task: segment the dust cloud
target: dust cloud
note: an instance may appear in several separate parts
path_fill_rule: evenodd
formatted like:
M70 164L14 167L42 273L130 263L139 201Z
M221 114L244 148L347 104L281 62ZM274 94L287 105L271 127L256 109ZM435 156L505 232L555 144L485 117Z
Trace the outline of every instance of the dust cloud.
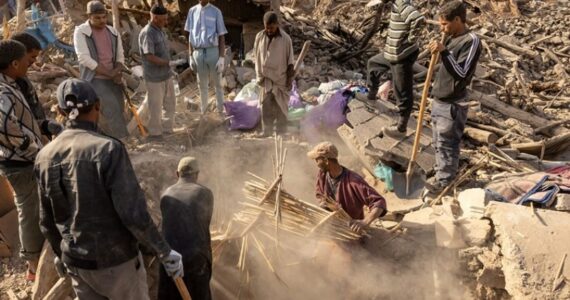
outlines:
M362 243L338 243L302 237L279 231L277 241L273 222L268 222L255 231L254 235L262 249L249 237L245 258L245 267L241 271L238 266L243 239L229 240L219 255L214 254L214 267L211 285L215 299L459 299L466 299L465 288L459 279L461 271L455 257L434 246L433 239L415 240L413 235L393 238L391 234L380 231L374 233ZM213 231L223 232L234 214L241 209L240 203L244 198L242 190L246 181L252 179L248 171L270 181L273 177L271 158L275 151L273 139L239 140L220 135L209 139L209 143L193 148L185 154L134 154L132 158L143 187L152 198L149 205L157 222L160 222L160 210L156 211L160 193L176 181L174 174L179 157L190 155L196 157L200 164L199 182L212 190L215 198L214 216L212 226ZM284 174L283 188L293 195L308 202L314 202L314 188L317 169L316 164L305 155L310 146L291 142L285 142L288 152ZM339 140L332 140L339 148L341 164L359 172L361 165Z

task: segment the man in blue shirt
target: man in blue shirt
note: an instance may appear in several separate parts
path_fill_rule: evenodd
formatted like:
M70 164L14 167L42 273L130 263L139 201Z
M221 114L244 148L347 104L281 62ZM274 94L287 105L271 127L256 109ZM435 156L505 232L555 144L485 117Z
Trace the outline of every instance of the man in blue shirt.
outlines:
M209 78L213 79L216 91L216 99L217 109L220 114L223 110L223 92L221 84L221 74L223 71L225 63L224 55L225 51L225 43L224 36L227 32L221 11L207 0L200 0L198 4L189 9L185 26L185 31L189 32L189 61L191 69L197 74L197 78L200 90L201 104L201 113L205 114L208 104L208 94Z

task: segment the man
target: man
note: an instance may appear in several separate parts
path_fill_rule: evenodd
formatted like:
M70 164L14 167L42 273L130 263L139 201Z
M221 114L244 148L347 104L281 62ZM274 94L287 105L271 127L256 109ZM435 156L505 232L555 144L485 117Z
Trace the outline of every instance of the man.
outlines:
M177 172L178 182L167 189L161 197L162 225L162 231L166 239L173 249L180 252L184 257L183 262L185 267L184 274L184 280L192 298L196 300L206 300L211 299L209 283L212 270L212 259L210 233L209 229L213 211L213 194L209 189L197 183L199 171L198 162L194 157L184 157L179 162ZM171 279L170 280L161 268L158 298L162 300L175 299L180 299L180 295Z
M481 53L481 43L477 35L469 30L466 25L466 7L459 1L452 1L445 4L440 10L439 21L442 32L450 37L442 44L437 41L433 41L428 45L432 53L439 53L442 64L436 74L432 92L434 99L431 112L433 137L432 145L434 145L436 162L435 167L436 172L435 177L430 178L426 187L427 191L435 194L440 192L453 181L456 175L459 163L460 143L467 118L468 106L468 99L467 89L475 72L477 63Z
M411 4L411 0L382 0L384 6L390 4L391 12L387 38L383 52L371 58L368 62L368 83L370 91L368 95L368 100L375 100L379 85L381 76L389 71L388 78L391 77L398 108L398 120L396 124L382 129L384 134L396 138L400 138L405 136L408 122L413 108L413 66L419 54L419 49L417 43L417 39L425 23L425 19L417 9Z
M189 34L189 58L190 68L196 73L200 91L201 105L201 114L206 113L208 105L208 95L209 81L213 80L215 86L217 111L221 114L223 111L224 94L221 84L221 79L225 64L225 41L224 36L227 32L221 11L207 0L199 0L200 3L190 8L186 20L185 29Z
M333 199L352 218L351 227L353 231L358 232L370 225L375 219L386 214L386 200L376 192L361 176L339 164L338 159L338 150L331 142L324 142L317 145L308 153L308 157L315 160L320 170L317 178L316 189L316 197L322 207L328 198ZM363 209L364 204L370 208L370 211L365 217Z
M120 34L112 27L107 25L107 12L103 3L99 1L90 1L87 5L88 20L74 29L74 44L80 67L81 79L90 82L101 100L102 112L101 128L106 134L122 140L127 137L128 133L124 116L124 102L122 82L122 71L124 67L124 54Z
M28 262L27 279L33 281L35 277L35 273L44 240L39 225L39 204L36 181L33 175L33 166L37 153L43 145L41 129L16 80L24 78L30 64L28 60L26 47L22 43L12 40L5 40L0 42L0 174L6 177L14 190L15 202L18 213L20 248L20 257Z
M289 35L280 29L278 17L276 13L270 11L265 14L263 18L265 29L257 34L254 45L255 57L255 66L257 82L261 87L262 134L259 136L264 137L273 135L274 129L274 123L278 134L285 134L287 127L287 121L289 94L291 87L294 74L294 64L292 40Z
M150 117L148 125L149 136L148 140L161 140L163 133L172 133L173 131L176 101L172 76L171 66L173 67L184 62L183 60L171 61L167 39L166 35L162 29L167 25L168 19L168 12L164 6L158 4L154 4L151 9L151 20L141 31L139 35L139 44L140 52L143 62L143 72L147 90L146 100L149 107L149 113ZM162 111L164 107L165 113L165 120L163 124L162 120Z
M101 107L97 94L87 80L69 79L61 83L57 89L58 109L68 120L66 129L38 154L35 167L40 193L40 225L56 256L55 265L60 275L67 272L71 278L74 290L79 299L149 299L145 271L137 245L141 243L156 254L170 276L182 276L181 255L172 250L159 233L148 212L143 192L139 185L125 148L119 140L97 133L97 124Z
M33 85L27 77L17 78L16 81L21 91L40 126L41 131L43 135L50 139L55 135L59 134L63 130L63 126L54 120L48 120L44 110ZM24 32L20 32L12 36L11 39L21 42L26 47L27 51L26 56L29 62L29 67L34 64L42 49L40 44L36 38L29 34Z

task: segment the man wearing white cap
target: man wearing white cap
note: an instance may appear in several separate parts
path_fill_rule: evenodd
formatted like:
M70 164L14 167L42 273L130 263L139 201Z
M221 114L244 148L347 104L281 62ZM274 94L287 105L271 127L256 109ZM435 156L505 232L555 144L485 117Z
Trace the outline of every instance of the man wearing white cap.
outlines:
M178 182L167 189L161 197L162 231L167 241L171 247L183 255L184 271L184 279L193 300L210 300L211 296L209 284L212 270L212 259L210 233L209 229L213 211L213 194L208 188L197 183L199 171L198 162L194 157L185 157L180 160L177 170ZM174 283L161 268L158 299L164 300L181 299Z

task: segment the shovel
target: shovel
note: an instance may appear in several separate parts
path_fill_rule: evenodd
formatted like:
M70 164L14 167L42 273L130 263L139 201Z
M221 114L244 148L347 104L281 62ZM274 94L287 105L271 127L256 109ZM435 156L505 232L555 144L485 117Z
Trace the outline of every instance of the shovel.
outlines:
M417 156L421 134L424 114L427 103L427 99L430 86L431 88L431 80L433 76L435 66L438 62L439 57L439 53L433 53L431 58L424 85L421 99L417 124L412 151L407 170L406 175L406 194L409 195L409 188L411 177L413 173L413 164ZM441 42L444 43L446 38L445 33L442 36Z
M174 280L177 288L183 300L190 300L192 299L186 286L182 278L180 277L176 277Z

